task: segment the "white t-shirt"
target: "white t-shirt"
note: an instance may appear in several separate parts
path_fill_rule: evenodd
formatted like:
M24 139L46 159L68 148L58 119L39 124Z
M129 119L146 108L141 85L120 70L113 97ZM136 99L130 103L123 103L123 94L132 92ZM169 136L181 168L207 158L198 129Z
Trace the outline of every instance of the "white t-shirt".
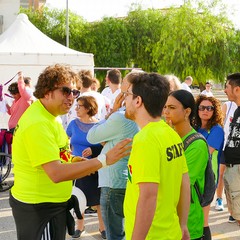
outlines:
M186 90L192 93L191 89L190 88L184 81L181 85L182 85L182 89Z
M119 89L118 89L113 93L111 89L109 88L111 87L107 87L100 93L107 98L108 100L109 98L110 104L110 109L114 108L113 107L113 105L117 96L118 96L121 91L120 87Z
M213 93L211 91L203 90L201 93L201 95L204 95L208 97L213 97Z
M236 109L237 109L237 105L236 103L231 101L228 101L224 103L227 107L226 110L226 114L224 122L224 145L223 150L225 147L225 145L227 141L229 133L229 126L232 121L233 116Z

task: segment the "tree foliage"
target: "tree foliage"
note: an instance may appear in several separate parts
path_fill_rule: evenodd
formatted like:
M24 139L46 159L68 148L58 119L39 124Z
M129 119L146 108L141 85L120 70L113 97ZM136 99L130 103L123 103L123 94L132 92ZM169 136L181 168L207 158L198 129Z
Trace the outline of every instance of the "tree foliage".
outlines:
M231 30L232 26L228 21L224 21L223 17L220 22L218 16L212 15L209 11L205 9L201 12L196 9L192 8L187 5L183 5L180 9L170 9L166 14L159 40L155 45L153 54L157 70L164 73L173 73L183 79L188 75L191 75L200 82L204 82L208 79L213 79L220 80L224 78L229 61L229 49L228 40L234 35L234 31Z
M138 8L128 13L126 20L128 24L129 34L131 37L132 49L131 56L135 66L140 67L146 71L152 71L156 70L153 62L153 49L154 45L159 39L160 34L162 26L162 23L164 18L162 13L158 10L150 9L145 11L141 10L140 6L136 6Z
M206 80L213 79L219 81L223 81L227 74L231 72L239 71L240 63L239 57L240 45L240 32L234 28L232 23L227 18L223 11L219 14L213 14L212 11L222 0L206 1L198 2L197 7L191 7L190 1L179 8L173 8L162 10L153 10L155 9L142 10L139 5L134 5L126 18L121 18L105 17L101 21L90 23L86 22L83 18L69 11L69 21L70 47L76 50L84 52L90 52L94 54L95 66L100 67L139 67L146 71L154 71L163 74L172 73L183 79L188 75L194 76L195 82L205 82ZM47 35L51 38L60 43L65 45L66 41L66 11L52 10L43 7L40 11L36 11L21 9L21 11L27 14L31 22Z
M62 45L66 45L66 10L62 11L57 9L51 9L44 7L39 10L33 11L35 10L21 8L20 12L27 14L30 21L45 34L54 40L62 44ZM88 25L86 21L83 20L83 18L69 11L69 38L71 39L69 47L78 50L78 45L77 40L82 37L85 31L85 27Z
M105 18L100 22L92 23L91 28L91 35L94 40L95 44L94 54L95 58L95 65L100 66L112 67L127 66L128 65L131 53L131 45L129 33L126 24L125 19L118 19L110 17L111 18Z

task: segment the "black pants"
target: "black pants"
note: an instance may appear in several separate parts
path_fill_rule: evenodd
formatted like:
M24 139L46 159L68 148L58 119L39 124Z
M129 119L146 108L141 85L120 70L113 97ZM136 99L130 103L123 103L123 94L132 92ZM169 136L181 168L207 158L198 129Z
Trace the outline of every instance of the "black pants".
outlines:
M10 193L9 203L12 209L13 216L15 221L17 233L17 240L39 240L43 239L60 240L65 240L66 234L66 223L67 203L51 203L29 204L23 203L15 199ZM47 238L45 233L47 228L49 233Z

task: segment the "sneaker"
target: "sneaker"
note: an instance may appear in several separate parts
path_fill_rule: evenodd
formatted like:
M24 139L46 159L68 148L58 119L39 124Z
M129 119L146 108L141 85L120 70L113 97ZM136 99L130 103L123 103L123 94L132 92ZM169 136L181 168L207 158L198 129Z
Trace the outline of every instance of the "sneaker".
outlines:
M95 210L90 207L89 207L86 209L85 210L84 214L96 214L97 212L97 210Z
M101 233L101 238L103 239L107 239L106 236L106 231L105 230L101 231L100 230L99 228L100 235Z
M222 198L218 198L216 199L215 210L219 211L223 211L224 209L223 202Z
M73 240L74 239L77 239L81 237L81 235L85 233L85 227L82 231L77 229L76 231L75 229L75 233L71 236Z
M228 221L230 223L235 223L236 221L230 214Z

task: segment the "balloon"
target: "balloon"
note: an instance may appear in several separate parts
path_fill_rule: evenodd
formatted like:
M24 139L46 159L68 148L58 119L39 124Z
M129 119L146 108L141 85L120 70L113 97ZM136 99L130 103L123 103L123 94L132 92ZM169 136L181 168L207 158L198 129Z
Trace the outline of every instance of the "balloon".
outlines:
M72 193L73 196L74 194L77 198L79 203L79 206L81 213L85 213L84 212L86 208L86 204L87 204L86 198L84 194L80 189L75 186L73 186ZM72 209L71 211L73 211Z

